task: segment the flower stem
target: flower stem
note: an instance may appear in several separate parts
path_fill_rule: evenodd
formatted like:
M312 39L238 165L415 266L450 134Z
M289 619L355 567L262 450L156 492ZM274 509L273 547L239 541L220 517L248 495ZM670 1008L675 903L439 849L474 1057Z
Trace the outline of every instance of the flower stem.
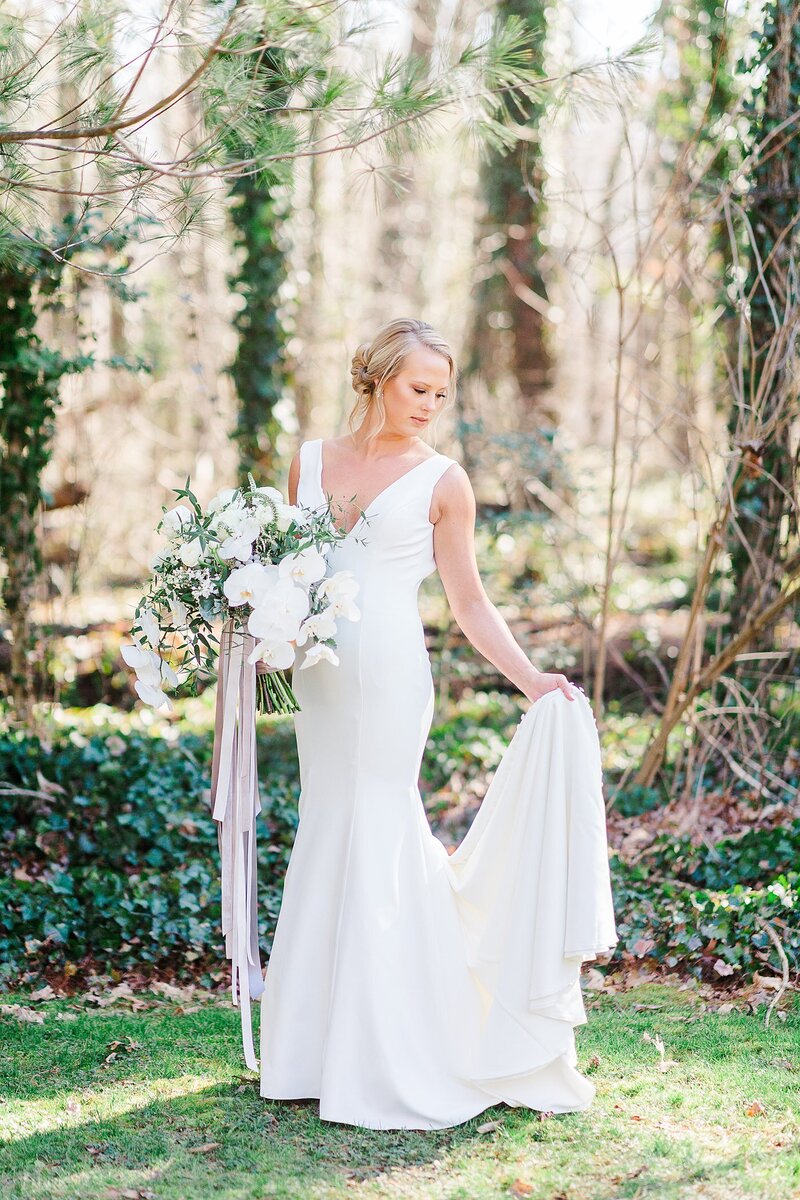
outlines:
M277 713L283 715L300 711L300 706L285 676L285 671L260 673L256 677L257 705L258 712L262 714L270 714Z

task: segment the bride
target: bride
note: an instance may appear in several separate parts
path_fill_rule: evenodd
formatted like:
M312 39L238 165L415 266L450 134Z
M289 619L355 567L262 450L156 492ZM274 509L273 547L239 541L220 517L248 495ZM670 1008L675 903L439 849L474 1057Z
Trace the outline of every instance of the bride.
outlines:
M330 570L351 570L359 584L360 620L338 623L336 658L299 671L306 648L299 646L291 683L302 710L294 715L300 772L299 820L261 1000L259 1094L268 1099L318 1098L321 1119L374 1128L432 1129L456 1125L499 1102L553 1112L583 1110L596 1089L578 1070L573 1027L586 1021L579 979L581 963L615 945L597 732L588 699L561 673L540 672L528 659L483 588L474 551L475 498L468 475L456 461L432 449L426 439L455 394L456 364L446 341L425 322L402 318L388 323L352 359L352 381L357 397L346 436L305 441L290 464L289 503L327 508L345 536L329 549ZM438 569L454 618L471 644L530 700L467 835L453 854L430 832L417 781L434 711L434 688L417 598L419 584Z

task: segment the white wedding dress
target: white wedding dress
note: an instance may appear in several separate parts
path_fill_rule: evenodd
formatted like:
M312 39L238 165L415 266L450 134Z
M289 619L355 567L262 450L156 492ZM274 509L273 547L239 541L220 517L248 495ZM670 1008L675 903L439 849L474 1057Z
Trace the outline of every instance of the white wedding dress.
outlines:
M612 905L598 739L591 706L581 691L573 702L558 690L542 697L523 715L466 837L451 856L430 830L418 787L418 774L435 707L432 675L416 598L420 582L435 569L430 509L434 485L455 460L436 453L384 488L345 538L331 549L331 570L351 569L359 583L359 621L340 620L337 636L338 667L324 660L303 671L301 647L291 681L302 710L294 716L301 778L298 826L261 999L260 1094L267 1099L318 1098L321 1119L374 1128L431 1129L457 1125L500 1101L558 1113L586 1109L595 1095L594 1085L578 1071L573 1027L586 1021L579 978L581 963L613 947L617 940ZM321 479L321 438L302 443L297 503L311 507L326 506Z

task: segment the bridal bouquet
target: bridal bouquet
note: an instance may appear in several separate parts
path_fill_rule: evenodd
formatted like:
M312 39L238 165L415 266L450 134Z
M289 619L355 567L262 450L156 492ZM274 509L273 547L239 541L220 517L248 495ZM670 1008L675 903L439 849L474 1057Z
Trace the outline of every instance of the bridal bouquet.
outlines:
M246 661L257 668L258 711L287 713L300 710L284 671L294 664L296 648L308 644L300 669L310 668L323 658L338 666L335 638L338 618L358 620L361 614L353 599L359 588L350 571L342 570L328 576L326 552L344 534L335 528L328 511L287 504L278 488L257 486L248 474L249 487L223 489L208 504L205 513L188 485L174 491L183 502L166 511L157 528L165 540L150 564L154 574L136 608L132 629L133 643L122 646L122 657L137 675L135 689L145 704L173 707L164 689L190 682L195 687L200 672L213 677L219 640L214 633L215 622L222 621L226 632L252 635L256 642ZM178 639L180 660L173 667L162 654L162 648L169 639L171 654Z

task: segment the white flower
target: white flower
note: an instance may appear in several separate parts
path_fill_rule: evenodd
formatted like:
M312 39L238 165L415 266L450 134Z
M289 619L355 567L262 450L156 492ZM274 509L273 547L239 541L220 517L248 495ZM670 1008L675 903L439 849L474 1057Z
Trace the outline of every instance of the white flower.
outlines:
M319 585L318 593L332 598L339 595L355 595L360 588L352 570L341 569L327 578Z
M352 599L349 595L340 595L332 599L329 606L336 617L342 617L354 621L359 620L361 615L360 609L356 606Z
M264 593L248 618L248 630L254 637L266 639L280 638L290 640L295 637L299 629L300 621L309 613L309 594L302 588L295 586L290 579L281 579Z
M336 621L331 604L318 613L311 615L301 624L296 641L298 645L302 645L310 636L322 641L334 637L336 632Z
M359 583L353 576L353 572L349 570L341 570L323 581L318 588L318 595L325 597L329 600L330 607L336 617L343 617L350 620L360 620L361 613L352 598L359 590Z
M284 503L283 494L276 488L269 486L263 486L261 487L257 487L254 491L254 495L262 495L270 498L277 503Z
M144 673L154 665L162 661L159 655L143 646L137 640L130 644L121 644L120 651L123 659L128 666L132 667L137 674Z
M135 670L137 677L135 688L140 697L147 703L158 707L166 701L170 707L168 699L161 691L161 685L164 681L172 687L178 686L178 677L173 668L156 653L135 642L128 645L122 645L120 649L124 661Z
M237 496L237 489L231 488L225 488L216 494L209 502L206 508L206 513L211 514L229 505Z
M219 548L219 555L224 559L236 558L240 561L244 562L251 558L254 543L261 530L259 523L255 518L244 513L238 514L229 521L224 522L231 534L222 543Z
M279 574L281 578L290 578L294 583L307 587L312 583L322 579L325 574L327 564L323 556L311 546L294 554L290 554L281 559L278 565Z
M159 644L161 633L159 625L154 612L150 609L144 609L137 618L136 622L145 640L150 646L155 647Z
M272 564L266 565L256 562L250 562L243 566L233 569L225 582L223 590L231 607L247 603L255 607L277 579L277 568Z
M305 654L304 659L299 668L301 670L314 665L324 658L335 666L339 665L339 660L332 648L323 642L318 642L309 647Z
M178 598L173 598L170 602L170 610L173 626L177 628L183 626L187 620L188 612L187 606Z
M276 526L279 531L284 532L288 530L292 523L298 523L302 518L302 510L297 506L278 502L277 507L278 513L276 522Z
M191 523L193 519L193 512L185 505L179 504L165 513L160 525L164 532L170 537L174 537L182 532L183 526Z
M169 698L163 690L137 679L134 685L135 690L143 702L155 708L158 708L165 704L168 710L172 710L173 706Z
M203 551L200 543L198 539L194 539L181 545L178 551L178 557L183 565L187 567L193 567L197 565L202 557Z
M269 666L279 669L286 669L292 666L295 656L294 648L288 640L278 640L266 639L259 642L249 656L247 661L252 665L258 661L266 662Z

